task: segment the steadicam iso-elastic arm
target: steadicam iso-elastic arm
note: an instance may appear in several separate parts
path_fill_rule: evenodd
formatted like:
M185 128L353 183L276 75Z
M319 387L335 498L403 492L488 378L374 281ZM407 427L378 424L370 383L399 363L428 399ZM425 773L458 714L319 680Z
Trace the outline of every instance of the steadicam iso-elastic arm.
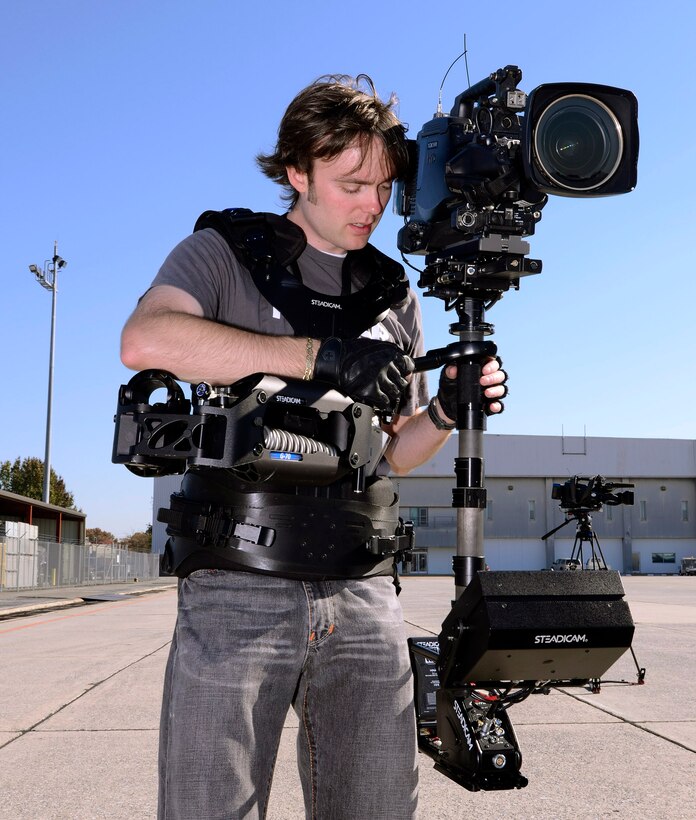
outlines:
M250 482L274 478L295 483L328 484L354 472L357 485L375 469L383 453L384 436L373 420L373 408L357 402L322 383L278 378L262 374L254 374L228 387L214 388L204 383L192 386L192 401L187 400L175 378L165 371L147 370L136 374L119 392L112 460L145 477L183 473L188 466L220 467L235 470ZM153 395L160 390L166 390L165 401L152 402Z

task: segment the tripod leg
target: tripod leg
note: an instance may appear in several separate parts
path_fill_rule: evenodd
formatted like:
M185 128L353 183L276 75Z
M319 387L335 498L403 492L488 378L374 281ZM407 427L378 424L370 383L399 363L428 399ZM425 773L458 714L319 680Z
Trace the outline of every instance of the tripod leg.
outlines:
M593 531L592 550L593 567L605 570L608 570L607 564L597 537ZM599 557L599 561L598 562L595 550Z

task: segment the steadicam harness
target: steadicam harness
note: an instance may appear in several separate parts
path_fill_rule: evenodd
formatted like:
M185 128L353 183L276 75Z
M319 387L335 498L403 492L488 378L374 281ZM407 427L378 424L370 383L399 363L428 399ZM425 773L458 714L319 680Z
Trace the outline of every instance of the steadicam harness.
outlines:
M162 562L163 571L183 577L198 569L239 569L301 579L350 578L392 573L395 561L412 546L412 529L398 519L398 498L389 479L376 473L385 448L371 409L320 383L277 379L259 373L227 388L193 387L193 416L170 374L147 370L120 389L113 460L144 476L186 472L180 492L171 496L170 508L160 509L157 519L167 524L168 540ZM370 246L348 254L344 262L344 287L341 296L327 296L303 285L297 261L307 244L303 232L285 217L234 209L203 213L193 230L212 228L224 237L238 261L247 269L261 294L287 319L297 336L355 338L407 300L408 284L402 267ZM165 381L168 392L167 404L150 406L148 395ZM351 293L350 282L361 283L360 289Z

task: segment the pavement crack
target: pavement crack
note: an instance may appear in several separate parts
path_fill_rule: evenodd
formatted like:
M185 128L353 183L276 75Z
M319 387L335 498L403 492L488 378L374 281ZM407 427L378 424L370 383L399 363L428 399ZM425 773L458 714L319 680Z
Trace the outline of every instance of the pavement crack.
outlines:
M45 734L77 734L81 733L88 734L93 733L97 734L114 733L127 733L134 732L138 733L147 732L159 732L159 727L151 727L125 728L74 728L46 729L32 730Z
M125 671L158 653L170 645L170 640L148 653L127 664L111 673L102 679L91 684L82 692L30 726L24 729L19 731L17 735L6 742L0 745L0 749L3 749L30 733L34 731L43 724L102 685L115 677Z
M440 633L434 632L431 630L424 628L419 625L409 621L404 620L404 624L425 633L436 636Z
M579 702L589 705L590 707L616 719L619 722L628 725L666 741L672 745L678 747L696 755L696 750L689 746L650 728L646 724L642 722L633 721L623 717L607 708L595 703L592 703L585 698L562 689L557 689L560 693L572 698Z

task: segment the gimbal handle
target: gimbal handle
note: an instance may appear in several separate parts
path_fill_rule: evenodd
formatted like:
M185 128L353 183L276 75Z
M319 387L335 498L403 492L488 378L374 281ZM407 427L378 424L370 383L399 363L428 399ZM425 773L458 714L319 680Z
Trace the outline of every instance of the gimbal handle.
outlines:
M427 352L422 356L414 359L415 371L422 372L435 369L455 362L460 359L469 359L481 363L485 360L495 356L497 351L496 345L492 342L470 341L458 341L451 343L445 347L432 350Z

